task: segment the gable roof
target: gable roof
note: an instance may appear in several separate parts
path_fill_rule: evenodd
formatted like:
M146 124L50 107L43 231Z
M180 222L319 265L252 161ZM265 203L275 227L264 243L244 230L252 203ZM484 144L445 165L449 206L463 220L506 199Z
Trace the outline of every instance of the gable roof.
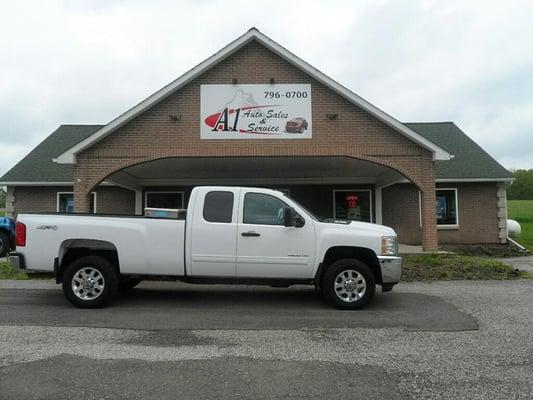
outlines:
M443 181L460 179L465 180L479 181L484 180L490 181L499 180L512 180L513 176L511 172L506 169L485 151L456 125L454 122L428 122L424 123L408 123L404 124L456 156L452 159L447 161L436 161L436 175L437 179Z
M442 181L507 181L512 180L512 174L489 155L452 122L443 123L406 123L411 128L427 139L455 154L455 158L447 161L436 161L436 179ZM0 185L73 185L73 164L58 164L52 161L53 158L89 137L100 129L103 125L62 125L42 142L14 167L0 178Z
M77 154L105 137L137 116L179 89L250 42L254 40L284 59L340 95L416 143L432 152L434 160L447 160L452 157L448 152L378 108L327 76L280 45L272 40L254 27L243 35L177 79L170 83L83 140L56 157L56 163L75 163Z
M38 145L25 157L0 178L1 184L6 185L12 183L44 184L42 183L55 184L66 184L71 185L73 181L73 166L66 164L58 164L52 161L52 159L91 135L102 127L102 125L62 125Z

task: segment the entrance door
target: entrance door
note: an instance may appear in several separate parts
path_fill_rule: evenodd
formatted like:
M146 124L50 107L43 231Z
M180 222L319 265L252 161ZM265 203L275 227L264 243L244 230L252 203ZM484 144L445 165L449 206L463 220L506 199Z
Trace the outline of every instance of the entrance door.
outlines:
M193 223L191 235L192 239L191 248L191 275L196 276L234 276L236 267L237 227L238 205L240 189L226 188L209 189L201 188L198 192L194 214L188 217Z
M314 226L307 218L303 227L284 227L284 209L291 206L281 199L270 194L241 190L241 204L237 240L237 276L242 277L287 278L310 278L314 256Z

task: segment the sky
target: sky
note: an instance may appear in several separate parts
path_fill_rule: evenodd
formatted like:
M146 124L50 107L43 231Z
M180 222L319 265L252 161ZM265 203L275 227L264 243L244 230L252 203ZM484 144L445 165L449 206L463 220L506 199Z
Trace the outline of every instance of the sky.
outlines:
M533 1L451 1L354 0L348 1L276 1L260 2L219 0L174 1L107 0L75 1L0 1L0 176L4 173L61 124L105 124L205 59L254 26L289 50L400 121L453 121L503 165L509 169L533 168Z

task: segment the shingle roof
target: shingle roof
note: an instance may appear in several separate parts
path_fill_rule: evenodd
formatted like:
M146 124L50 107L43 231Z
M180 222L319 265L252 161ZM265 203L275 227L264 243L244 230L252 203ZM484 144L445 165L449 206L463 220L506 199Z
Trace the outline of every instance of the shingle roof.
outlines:
M426 123L404 123L409 127L446 150L451 154L455 155L455 158L447 161L436 161L436 175L437 179L507 179L513 177L512 173L506 169L486 152L457 126L452 122L428 122Z
M102 125L62 125L50 135L10 170L0 178L0 182L73 182L73 165L56 164L52 159L100 129Z
M405 123L406 125L455 156L453 160L443 161L437 161L437 168L436 173L437 179L501 179L512 178L512 174L497 162L452 122ZM0 182L73 182L73 166L69 164L57 164L51 160L89 136L103 126L101 125L62 125L42 142L23 159L10 170L0 178Z

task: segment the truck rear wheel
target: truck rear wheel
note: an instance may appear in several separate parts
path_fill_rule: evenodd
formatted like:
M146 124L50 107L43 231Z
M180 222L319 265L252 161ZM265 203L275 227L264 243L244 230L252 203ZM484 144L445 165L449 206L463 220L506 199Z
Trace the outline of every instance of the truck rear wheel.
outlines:
M374 275L368 266L359 260L353 259L342 259L333 263L326 271L323 278L321 290L324 298L327 303L337 308L344 309L359 309L363 307L373 298L375 291L375 279Z
M10 246L10 241L8 236L2 232L0 232L0 257L4 257L10 250L11 244Z
M67 266L64 272L62 285L64 294L69 301L76 306L82 308L94 308L101 307L108 303L117 291L118 283L118 275L115 266L105 258L97 256L85 256L75 260Z

